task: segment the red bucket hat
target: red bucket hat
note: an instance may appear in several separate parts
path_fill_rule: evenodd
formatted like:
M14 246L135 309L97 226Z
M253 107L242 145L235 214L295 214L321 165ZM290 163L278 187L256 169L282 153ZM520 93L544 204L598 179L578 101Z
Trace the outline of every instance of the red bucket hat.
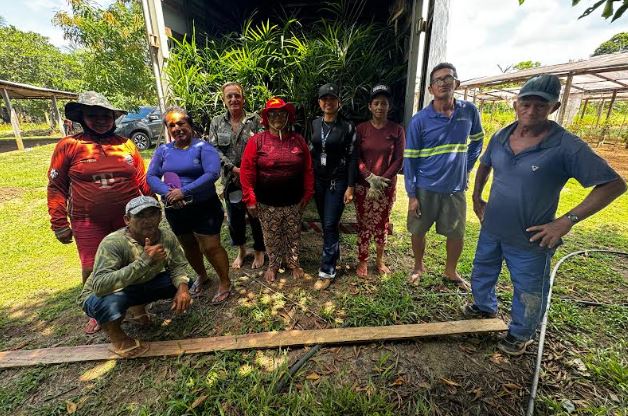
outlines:
M288 122L290 124L294 124L296 117L296 110L295 106L291 103L287 103L282 99L278 97L273 97L266 102L265 107L261 112L262 120L262 124L266 127L268 127L268 119L267 115L268 111L273 110L283 110L287 111L289 115Z

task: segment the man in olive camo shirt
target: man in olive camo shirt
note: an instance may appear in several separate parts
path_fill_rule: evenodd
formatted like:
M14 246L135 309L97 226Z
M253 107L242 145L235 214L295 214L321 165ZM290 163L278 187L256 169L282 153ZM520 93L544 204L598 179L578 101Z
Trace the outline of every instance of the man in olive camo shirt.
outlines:
M255 134L263 130L259 117L256 113L248 114L244 111L245 98L243 88L239 83L229 82L224 85L222 89L223 102L228 111L213 118L210 125L209 142L219 151L222 167L222 181L232 244L239 247L238 255L231 266L235 269L239 269L243 265L246 254L246 218L248 214L242 199L242 193L239 177L241 158L249 138ZM249 216L253 239L254 257L252 268L259 268L263 266L265 248L260 224L257 218Z

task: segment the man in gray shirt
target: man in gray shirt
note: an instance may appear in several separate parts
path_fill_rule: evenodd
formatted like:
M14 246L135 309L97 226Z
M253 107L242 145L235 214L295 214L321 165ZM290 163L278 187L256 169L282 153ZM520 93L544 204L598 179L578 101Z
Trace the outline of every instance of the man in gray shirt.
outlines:
M474 210L482 224L474 261L471 282L474 303L465 305L462 310L467 317L495 317L497 310L495 287L504 259L510 272L514 290L508 335L499 342L499 349L510 355L521 355L533 340L538 326L546 307L549 285L550 263L556 247L576 223L603 209L626 190L626 182L583 141L547 117L561 106L558 101L561 87L559 79L552 75L542 75L531 78L524 84L514 105L517 121L495 133L480 161L473 193ZM595 187L582 202L563 215L555 218L561 190L570 178L575 178L583 187ZM482 200L482 192L492 169L493 179L488 203Z

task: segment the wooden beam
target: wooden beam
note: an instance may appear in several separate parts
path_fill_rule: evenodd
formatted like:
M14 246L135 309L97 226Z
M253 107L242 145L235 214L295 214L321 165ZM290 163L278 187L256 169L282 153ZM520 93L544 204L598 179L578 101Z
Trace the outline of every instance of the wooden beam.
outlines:
M628 88L628 84L626 84L617 80L607 77L598 73L594 73L596 74L591 74L598 78L617 84L623 87Z
M607 123L612 112L613 106L615 102L617 94L617 91L614 91L611 97L608 110L606 114L605 121Z
M596 122L595 126L596 128L598 127L602 112L602 110L604 105L605 99L602 99L600 102L597 112L596 118Z
M567 106L571 90L571 87L573 78L573 74L570 73L567 78L561 101L561 105L557 119L558 124L563 125Z
M465 88L464 91L464 98L462 98L466 101L468 97L468 88Z
M373 327L340 328L316 330L295 330L242 335L150 342L146 342L151 348L140 357L170 356L231 350L280 348L320 344L349 344L379 341L401 340L421 337L506 331L507 327L501 319L476 319L471 320ZM0 352L0 368L6 368L38 365L101 360L120 359L120 357L109 350L111 344L96 344L72 347L62 347L31 350L21 350Z
M56 101L56 96L52 95L52 104L53 112L57 121L59 129L61 133L62 137L65 137L67 133L66 134L63 118L62 118L58 108L57 99Z
M19 122L17 115L11 104L10 98L7 90L4 87L1 91L10 119L12 126L17 146L18 150L24 150L24 147L20 131Z
M580 115L580 120L582 120L585 114L586 110L587 107L589 102L589 98L585 98L584 102Z

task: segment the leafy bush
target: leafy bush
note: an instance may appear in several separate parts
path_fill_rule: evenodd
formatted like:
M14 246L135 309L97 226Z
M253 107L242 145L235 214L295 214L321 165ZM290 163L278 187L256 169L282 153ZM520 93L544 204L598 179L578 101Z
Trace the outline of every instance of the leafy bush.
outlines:
M195 33L190 39L176 40L166 72L174 96L169 100L189 109L202 127L207 128L211 117L224 111L220 96L220 87L227 81L241 82L246 89L248 111L260 110L268 98L277 95L295 103L299 109L298 122L304 124L319 113L316 97L317 88L327 82L336 82L340 88L344 114L352 118L363 118L367 116L368 91L375 83L384 82L403 91L405 84L405 60L402 48L402 38L384 25L374 22L366 24L356 22L353 16L336 3L327 5L334 14L334 19L319 20L305 30L301 22L294 18L280 18L255 24L252 16L244 22L241 33L233 33L217 38L207 38L201 47Z

